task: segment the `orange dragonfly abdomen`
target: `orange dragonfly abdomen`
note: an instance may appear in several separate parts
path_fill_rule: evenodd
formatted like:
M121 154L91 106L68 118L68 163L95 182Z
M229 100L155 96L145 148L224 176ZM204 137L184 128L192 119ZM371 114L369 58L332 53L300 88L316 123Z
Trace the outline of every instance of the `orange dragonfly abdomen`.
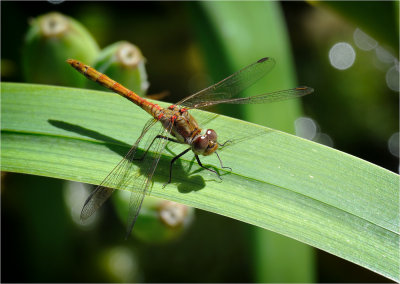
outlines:
M104 74L87 65L84 64L77 60L73 59L68 59L67 62L78 71L84 75L91 80L98 83L111 90L119 94L127 99L131 101L143 109L155 118L160 120L160 116L162 108L158 105L154 104L143 98L139 96L134 92L113 80Z

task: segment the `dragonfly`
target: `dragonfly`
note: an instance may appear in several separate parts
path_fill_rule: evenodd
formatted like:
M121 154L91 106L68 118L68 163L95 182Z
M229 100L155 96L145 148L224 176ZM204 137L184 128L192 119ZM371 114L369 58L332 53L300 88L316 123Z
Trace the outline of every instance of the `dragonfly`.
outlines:
M111 90L132 102L152 116L144 126L139 137L125 156L93 191L86 200L82 209L80 217L82 221L87 219L100 208L116 189L129 188L131 192L127 224L126 239L130 235L139 214L144 198L149 192L152 179L162 154L168 142L186 144L188 148L170 160L169 178L165 185L171 183L173 165L175 161L192 150L199 166L204 169L214 173L220 178L219 172L203 165L199 156L208 156L215 153L220 161L221 168L229 168L224 166L216 150L227 143L219 143L216 131L212 129L202 130L194 117L190 114L190 110L197 109L202 109L219 104L247 104L276 102L299 97L313 93L313 89L305 86L247 97L240 97L239 94L271 71L275 64L275 60L270 57L264 57L211 86L191 95L168 107L164 108L143 98L95 69L77 60L71 59L66 60L70 65L85 76ZM135 160L140 162L140 173L133 170ZM139 156L139 146L146 151Z

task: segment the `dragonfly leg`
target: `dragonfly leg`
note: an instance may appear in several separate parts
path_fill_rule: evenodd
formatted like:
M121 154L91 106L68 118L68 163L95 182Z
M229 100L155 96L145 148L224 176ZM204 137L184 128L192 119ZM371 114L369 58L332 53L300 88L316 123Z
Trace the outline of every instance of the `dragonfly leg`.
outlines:
M167 184L171 183L172 177L172 167L174 162L179 158L185 154L192 149L190 148L189 148L185 150L176 156L171 160L170 166L169 179L163 186L164 188Z
M226 169L230 169L231 172L232 170L232 168L225 166L223 166L222 160L220 158L217 152L215 150L215 153L217 156L219 160L221 167L221 168ZM228 142L223 143L225 144Z
M155 140L158 139L163 139L168 140L172 142L178 143L180 142L172 138L160 135L157 135L152 141L149 146L145 152L142 157L137 158L133 158L133 160L143 160L147 154Z
M226 145L228 143L234 142L232 140L228 140L223 143L221 144L218 143L218 145L222 147Z
M222 179L218 173L218 172L212 169L206 167L202 165L202 164L198 156L199 155L195 155L197 161L200 166L201 167L216 174L221 181Z

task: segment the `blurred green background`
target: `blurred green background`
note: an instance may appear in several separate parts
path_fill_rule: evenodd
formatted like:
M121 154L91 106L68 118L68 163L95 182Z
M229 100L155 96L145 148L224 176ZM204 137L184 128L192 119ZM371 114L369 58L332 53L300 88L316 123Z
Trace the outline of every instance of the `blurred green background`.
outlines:
M296 2L64 2L57 4L46 2L1 2L1 81L26 82L23 72L24 39L31 19L49 12L57 11L75 19L86 27L101 48L121 40L126 40L138 46L146 59L146 68L150 84L149 93L171 92L165 101L174 102L229 75L240 68L264 56L274 57L278 64L266 80L265 86L256 91L270 91L304 85L313 87L316 93L305 98L300 102L289 102L284 105L253 106L241 108L220 108L216 111L300 135L361 158L395 172L399 171L398 154L398 87L398 3L381 2ZM107 202L93 222L85 227L76 221L76 210L80 210L91 186L41 177L2 172L1 204L2 208L2 282L388 282L386 278L326 253L277 235L231 219L197 210L192 224L182 236L170 243L154 245L134 238L124 241L125 223L119 219L111 202Z

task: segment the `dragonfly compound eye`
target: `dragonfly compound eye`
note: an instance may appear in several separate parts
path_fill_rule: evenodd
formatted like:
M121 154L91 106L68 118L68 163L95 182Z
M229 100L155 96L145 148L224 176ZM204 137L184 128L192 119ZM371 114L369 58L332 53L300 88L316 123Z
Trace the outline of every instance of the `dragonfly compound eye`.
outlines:
M206 135L209 140L215 142L217 141L217 136L216 132L212 129L208 129L206 132Z
M193 151L197 154L203 154L203 153L207 148L209 143L209 139L205 136L198 136L194 141L192 145L193 145Z

